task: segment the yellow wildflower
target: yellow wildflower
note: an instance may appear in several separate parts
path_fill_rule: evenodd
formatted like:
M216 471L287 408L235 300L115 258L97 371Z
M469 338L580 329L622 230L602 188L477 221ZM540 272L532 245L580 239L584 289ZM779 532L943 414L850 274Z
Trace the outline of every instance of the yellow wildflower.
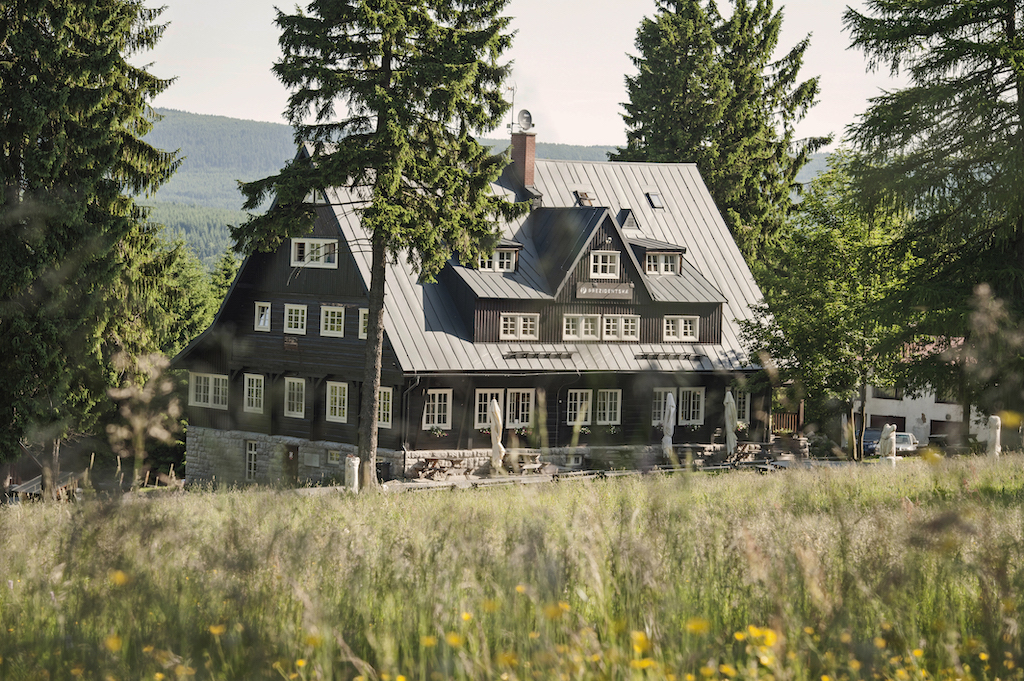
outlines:
M686 629L688 633L698 635L704 635L708 633L710 629L710 623L705 619L697 617L692 617L686 623Z
M742 641L746 639L746 635L744 632L738 631L734 633L734 637L736 641Z
M166 678L164 674L159 672L155 672L154 677L155 681L162 681Z
M461 614L461 617L463 621L468 622L472 620L473 616L470 612L463 611Z
M812 635L815 633L813 628L812 628L808 626L803 629L804 633L808 635Z
M426 636L421 636L420 643L422 647L429 648L433 647L437 645L437 637L429 635L424 635Z
M305 666L306 664L306 660L301 658L297 659L295 663L296 667L301 668Z
M114 570L109 573L109 579L110 583L116 586L124 586L129 582L129 578L127 574L120 570Z
M482 606L483 610L488 613L493 613L498 611L499 605L498 601L490 599L483 600Z
M908 681L909 675L905 669L901 668L896 671L895 676L900 681Z
M226 625L212 625L209 627L209 631L214 637L219 637L225 633L226 629Z
M105 646L110 652L115 653L120 651L123 643L121 638L115 633L107 637L104 642Z
M719 672L727 676L731 677L737 674L736 668L729 664L721 664L719 667Z
M513 667L517 665L517 657L515 653L510 651L506 651L498 654L497 658L497 662L499 666Z
M886 647L886 642L883 638L879 637L874 637L873 642L876 648L883 649Z
M533 631L531 631L528 636L531 640L535 640L539 638L540 636L539 632Z
M706 665L701 667L699 671L700 671L701 675L706 677L710 677L715 675L716 671L715 669Z
M649 658L642 658L644 659L632 660L630 662L630 667L634 669L646 669L652 667L656 665L655 661Z
M456 648L461 647L464 641L463 637L458 633L453 631L448 633L445 638L445 639L449 646Z
M821 681L832 681L831 677L828 675L822 675L821 677Z
M632 645L634 652L641 654L647 651L651 648L651 643L646 633L642 631L631 631L631 637Z
M527 589L526 590L526 586L522 584L518 584L515 588L516 592L520 594L525 594Z
M773 629L769 628L765 628L761 630L761 637L763 642L765 646L772 647L776 644L777 640L777 634Z
M985 661L989 659L989 655L987 653L983 652L979 654L979 658L983 661Z
M563 601L559 601L558 603L558 607L562 610L566 612L570 612L570 606L567 602Z
M859 661L855 659L851 659L849 663L849 668L854 671L859 671L862 665Z
M545 606L543 610L545 617L549 620L554 620L558 619L562 616L563 612L561 608L556 604L552 603Z
M919 658L923 656L924 652L922 649L918 648L912 651L914 656Z
M840 641L845 644L849 644L852 640L851 633L843 631L840 636Z
M80 676L84 673L84 669L81 667L76 667L71 670L71 675L76 677ZM0 658L0 661L2 661L2 658Z

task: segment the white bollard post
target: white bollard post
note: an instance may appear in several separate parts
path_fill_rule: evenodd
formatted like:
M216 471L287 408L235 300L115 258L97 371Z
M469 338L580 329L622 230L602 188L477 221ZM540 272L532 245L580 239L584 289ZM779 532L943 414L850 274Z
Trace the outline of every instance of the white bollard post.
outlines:
M987 452L989 456L998 457L1001 452L1001 420L999 416L995 415L991 415L988 422L989 432L989 437L987 445Z
M359 457L349 455L346 457L345 474L345 488L354 493L359 492L359 471L360 461Z

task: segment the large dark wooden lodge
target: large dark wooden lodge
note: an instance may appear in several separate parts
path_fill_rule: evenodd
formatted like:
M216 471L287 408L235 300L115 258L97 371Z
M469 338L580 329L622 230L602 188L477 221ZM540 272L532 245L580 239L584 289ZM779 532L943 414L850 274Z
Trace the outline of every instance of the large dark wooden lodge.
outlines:
M433 284L420 283L405 261L388 265L384 320L385 340L379 419L379 455L400 475L429 454L486 459L489 448L487 405L493 397L503 406L506 446L514 433L525 446L542 447L556 464L583 465L582 450L570 449L577 420L585 426L578 440L594 451L609 447L651 450L661 442L659 424L667 394L674 394L678 416L675 443L711 443L723 426L723 396L729 387L737 398L740 420L749 425L748 440L764 438L768 396L745 393L743 379L756 370L740 345L737 320L748 319L761 294L694 164L535 161L533 133L513 135L513 162L494 189L533 204L529 214L503 228L503 237L493 256L470 268L451 262ZM187 478L228 481L323 478L341 475L345 456L356 451L370 264L369 241L344 190L333 190L307 238L292 239L276 252L247 257L213 325L174 361L190 371Z

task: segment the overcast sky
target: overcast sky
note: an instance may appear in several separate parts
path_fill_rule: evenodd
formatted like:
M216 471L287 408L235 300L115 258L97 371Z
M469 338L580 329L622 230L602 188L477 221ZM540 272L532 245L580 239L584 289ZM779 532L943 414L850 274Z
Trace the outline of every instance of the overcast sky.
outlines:
M634 39L641 18L654 12L654 0L511 0L508 6L517 34L507 58L514 62L515 110L530 109L540 141L588 145L622 145L625 141L621 102L626 100L624 76L635 72L628 55L635 54ZM154 102L156 106L253 120L281 122L288 94L269 70L279 55L277 28L273 23L275 5L289 13L296 6L292 0L160 0L168 7L161 19L171 23L156 50L145 55L153 74L178 80ZM821 78L820 102L797 127L799 137L834 133L837 139L882 87L893 87L887 73L867 74L862 52L847 49L850 39L841 29L841 15L847 3L836 0L776 0L776 6L785 8L780 50L787 50L808 33L813 34L801 76ZM860 7L859 0L848 3Z

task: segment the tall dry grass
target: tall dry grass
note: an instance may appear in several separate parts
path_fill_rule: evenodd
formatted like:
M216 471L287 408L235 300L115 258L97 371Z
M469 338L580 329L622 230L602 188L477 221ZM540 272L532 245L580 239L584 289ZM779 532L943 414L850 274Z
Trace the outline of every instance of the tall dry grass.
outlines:
M13 507L0 510L0 679L167 679L178 678L555 679L712 678L839 679L902 678L1022 678L1018 605L1024 590L1024 457L1007 455L998 460L974 459L815 471L631 479L480 490L355 497L261 490L190 493L160 498Z

